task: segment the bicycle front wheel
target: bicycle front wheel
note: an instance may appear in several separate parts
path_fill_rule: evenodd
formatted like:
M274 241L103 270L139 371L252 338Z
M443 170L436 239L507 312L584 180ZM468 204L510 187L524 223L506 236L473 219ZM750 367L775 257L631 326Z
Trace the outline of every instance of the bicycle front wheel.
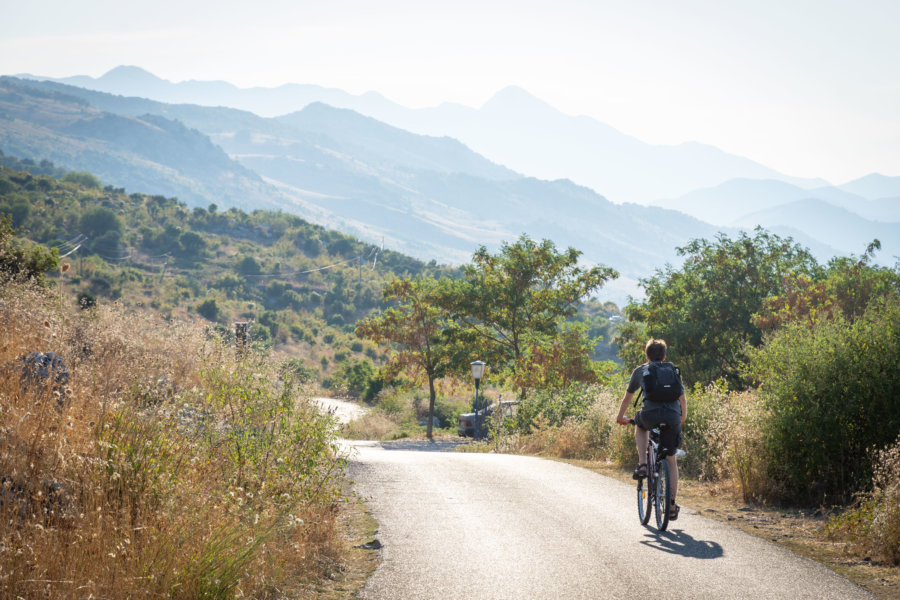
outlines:
M660 531L666 530L669 520L669 514L671 502L671 485L669 465L667 459L664 457L660 459L658 471L654 483L654 504L657 526Z

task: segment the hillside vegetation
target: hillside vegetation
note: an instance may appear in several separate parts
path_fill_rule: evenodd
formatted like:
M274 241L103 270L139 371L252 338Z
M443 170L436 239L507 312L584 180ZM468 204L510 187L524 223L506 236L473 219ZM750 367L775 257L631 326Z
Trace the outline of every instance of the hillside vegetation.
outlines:
M233 351L199 324L167 322L157 316L110 303L79 309L60 292L5 278L0 290L0 320L5 334L0 339L0 479L2 483L0 523L0 598L170 597L174 598L309 597L312 586L337 572L347 550L335 522L343 489L343 462L332 442L332 422L316 410L289 370L252 352L238 362ZM34 352L53 353L65 361L41 364L34 359Z

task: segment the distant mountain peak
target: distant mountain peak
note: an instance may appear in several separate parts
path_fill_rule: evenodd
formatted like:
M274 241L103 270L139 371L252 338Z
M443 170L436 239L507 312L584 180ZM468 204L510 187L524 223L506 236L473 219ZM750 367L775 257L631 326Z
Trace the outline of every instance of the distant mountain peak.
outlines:
M97 79L108 82L146 83L155 83L168 82L140 67L135 66L121 65L112 69Z
M482 107L483 110L489 110L493 108L498 108L506 110L511 109L532 109L536 108L557 110L548 103L538 98L519 86L512 85L502 89L493 95Z

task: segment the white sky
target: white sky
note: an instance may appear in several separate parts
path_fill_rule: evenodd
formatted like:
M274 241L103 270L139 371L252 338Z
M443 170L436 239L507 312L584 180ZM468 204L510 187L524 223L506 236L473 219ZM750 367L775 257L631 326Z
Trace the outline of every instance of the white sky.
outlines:
M449 101L478 107L501 88L516 84L567 113L589 115L650 143L704 142L755 160L792 176L821 177L838 184L874 172L900 176L900 3L896 0L509 0L455 0L451 2L407 0L0 0L0 74L28 73L56 77L82 74L97 77L119 65L136 65L170 81L222 79L243 87L311 83L358 93L374 90L405 106L422 107Z

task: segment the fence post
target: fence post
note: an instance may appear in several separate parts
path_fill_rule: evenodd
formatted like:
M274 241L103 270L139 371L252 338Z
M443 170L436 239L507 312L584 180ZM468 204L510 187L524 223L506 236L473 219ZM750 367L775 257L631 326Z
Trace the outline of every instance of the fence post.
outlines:
M236 356L238 360L242 359L245 355L250 343L249 328L249 322L235 322L235 338Z

